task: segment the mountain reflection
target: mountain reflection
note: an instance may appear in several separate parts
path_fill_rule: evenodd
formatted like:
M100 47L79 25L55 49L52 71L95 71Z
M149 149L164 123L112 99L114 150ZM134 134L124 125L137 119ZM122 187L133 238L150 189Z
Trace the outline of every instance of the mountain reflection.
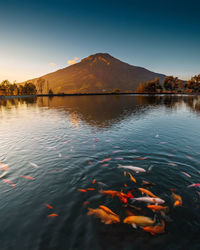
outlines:
M27 107L31 106L40 107L46 107L50 109L57 109L66 112L68 116L70 123L74 126L79 127L80 120L88 124L88 125L100 128L110 127L111 126L130 116L138 116L143 115L149 111L152 107L157 108L164 107L169 110L178 108L183 105L191 111L198 113L200 112L200 97L191 95L185 96L181 96L160 95L156 96L142 95L135 96L131 95L125 95L127 96L120 95L116 96L114 95L108 96L76 96L56 97L20 98L16 98L0 99L0 110L6 109L10 109L14 108L18 109L23 106Z

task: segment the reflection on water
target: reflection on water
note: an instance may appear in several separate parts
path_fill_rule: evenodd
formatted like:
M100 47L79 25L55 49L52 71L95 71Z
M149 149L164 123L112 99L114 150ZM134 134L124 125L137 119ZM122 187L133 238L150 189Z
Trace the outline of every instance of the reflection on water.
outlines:
M163 107L166 109L176 109L183 106L193 112L198 113L200 112L200 97L191 95L185 96L178 95L174 96L167 95L165 96L161 95L155 96L144 96L146 95L134 96L129 95L125 96L83 96L61 97L55 97L47 98L49 97L31 98L18 98L0 99L0 106L1 110L5 108L9 109L13 107L18 108L23 105L28 107L32 105L40 107L56 108L63 111L66 111L72 124L78 126L79 122L79 119L87 123L88 125L97 127L102 128L110 126L114 123L119 122L127 117L131 115L139 116L139 114L145 112L150 109Z
M200 204L199 187L187 188L191 184L200 182L200 135L199 131L200 121L199 113L200 109L200 98L196 96L123 96L80 96L62 97L16 98L0 99L0 163L0 208L1 212L0 223L0 250L18 250L28 249L32 250L99 249L140 249L144 250L159 249L199 249L200 245L199 235L200 225L200 218L199 214ZM141 187L143 181L155 183L149 190L165 200L170 210L166 215L166 232L158 236L152 236L140 228L136 230L129 225L122 223L127 209L118 198L114 198L98 193L102 188L126 192ZM121 220L120 224L106 225L101 223L99 219L87 215L88 207L96 208L100 205L107 206L120 216ZM144 168L147 172L133 175L138 182L133 183L128 176L124 176L118 164L131 165ZM143 209L139 212L131 208L132 212L153 218L154 214L145 205L135 204ZM183 206L174 208L171 190L180 195L183 200ZM94 191L83 193L76 189L96 188ZM53 213L57 214L56 218L47 216ZM137 191L133 194L137 197L142 194ZM161 221L162 216L158 213L157 220ZM96 182L91 184L95 178Z

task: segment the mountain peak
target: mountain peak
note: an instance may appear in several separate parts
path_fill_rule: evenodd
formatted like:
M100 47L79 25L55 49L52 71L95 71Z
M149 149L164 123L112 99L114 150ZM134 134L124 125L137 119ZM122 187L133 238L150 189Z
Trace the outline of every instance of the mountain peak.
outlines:
M81 62L86 62L86 61L94 63L101 61L99 62L103 62L109 65L110 64L110 60L112 60L115 58L113 57L109 54L107 53L97 53L92 55L91 55L81 60Z

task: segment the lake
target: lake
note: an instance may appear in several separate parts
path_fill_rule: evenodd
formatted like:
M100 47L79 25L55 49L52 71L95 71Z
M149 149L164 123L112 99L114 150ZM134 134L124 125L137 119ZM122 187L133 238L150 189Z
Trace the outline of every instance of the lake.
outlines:
M111 96L79 96L63 97L11 98L0 100L0 210L0 250L15 250L52 250L115 249L119 250L140 249L144 250L155 249L200 249L200 188L187 186L200 181L200 96L157 96L113 95ZM156 218L158 224L163 218L166 224L165 233L153 236L141 228L135 229L130 225L122 223L128 211L138 215L143 215L153 218L155 214L142 203L136 202L132 203L138 210L123 203L120 199L99 193L100 190L132 191L133 196L138 197L143 195L136 189L142 186L142 180L156 184L148 189L164 200L169 209L164 219L159 212ZM106 206L120 216L121 222L117 224L106 225L93 215L87 215L89 208L98 208L100 204ZM121 165L130 165L143 168L148 172L142 173L129 172L133 175L137 182L132 182L128 174L124 175L124 170L117 167ZM173 207L172 191L181 196L183 202L182 206ZM76 189L94 188L95 190L81 192ZM59 216L47 217L52 214Z

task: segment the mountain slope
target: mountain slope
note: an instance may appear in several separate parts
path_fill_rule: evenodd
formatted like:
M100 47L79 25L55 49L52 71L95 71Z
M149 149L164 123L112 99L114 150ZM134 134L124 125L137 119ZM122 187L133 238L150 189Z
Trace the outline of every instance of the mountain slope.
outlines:
M136 90L139 83L145 81L152 80L157 77L163 82L165 75L152 72L143 68L130 65L119 60L113 57L106 53L99 53L90 56L82 60L78 63L52 73L43 76L39 78L33 79L26 82L32 82L36 85L38 92L43 94L48 93L50 88L54 93L92 93L111 92L116 88L120 90L121 92L126 91L132 91Z

